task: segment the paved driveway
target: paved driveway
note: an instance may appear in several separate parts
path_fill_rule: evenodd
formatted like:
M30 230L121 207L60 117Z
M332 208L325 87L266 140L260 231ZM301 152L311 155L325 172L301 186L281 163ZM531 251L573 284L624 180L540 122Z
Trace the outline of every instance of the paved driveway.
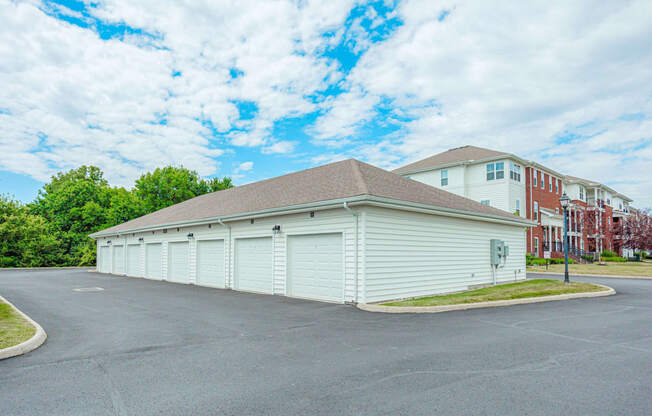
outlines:
M0 271L0 292L41 324L50 337L41 348L25 356L0 361L0 415L74 415L343 414L411 414L652 415L652 281L608 279L595 280L613 286L619 292L616 296L427 315L388 315L363 312L349 306L318 303L275 296L256 295L62 269L58 271ZM95 286L106 289L100 292L77 292L72 289Z

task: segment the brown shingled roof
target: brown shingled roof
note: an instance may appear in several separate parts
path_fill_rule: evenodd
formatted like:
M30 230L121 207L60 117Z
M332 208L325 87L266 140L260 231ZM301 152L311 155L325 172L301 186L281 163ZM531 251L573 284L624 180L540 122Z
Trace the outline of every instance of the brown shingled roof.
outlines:
M504 217L513 220L520 219L512 214L404 177L353 159L349 159L245 185L200 196L118 225L106 229L94 234L116 233L189 221L223 217L265 210L366 195L417 203L435 207L446 208L480 214Z
M449 150L407 165L394 170L393 172L398 174L402 173L422 170L441 165L452 163L475 160L480 160L494 157L505 156L509 154L489 149L467 145L462 147L454 148Z

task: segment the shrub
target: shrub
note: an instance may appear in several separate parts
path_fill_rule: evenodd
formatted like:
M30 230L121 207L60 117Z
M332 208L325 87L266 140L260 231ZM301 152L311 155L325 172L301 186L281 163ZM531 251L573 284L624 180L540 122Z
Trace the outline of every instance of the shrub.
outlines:
M534 256L527 255L526 258L526 264L529 265L545 265L546 263L546 259L542 258L532 257ZM562 258L550 258L552 259L548 259L548 263L551 264L564 264L564 259ZM569 258L569 264L574 264L575 262L574 260Z
M618 257L618 254L612 251L607 250L603 250L601 254L601 257Z
M627 260L626 258L617 256L611 256L607 257L603 257L602 260L606 262L626 262Z

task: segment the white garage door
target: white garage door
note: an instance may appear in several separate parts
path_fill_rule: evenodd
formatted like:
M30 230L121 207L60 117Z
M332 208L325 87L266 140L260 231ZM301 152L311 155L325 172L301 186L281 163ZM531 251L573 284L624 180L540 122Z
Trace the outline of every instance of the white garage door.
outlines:
M218 287L224 288L225 284L224 251L224 240L206 240L197 242L197 284Z
M162 245L163 244L159 243L146 244L146 271L145 276L152 279L161 280L162 278Z
M139 244L133 244L127 246L127 276L140 276L140 270L141 250Z
M255 238L237 239L235 246L235 288L241 290L268 293L273 293L273 272L272 241L271 237L263 237L261 238Z
M103 273L110 273L110 247L106 246L102 246L101 248L100 246L99 265L99 271Z
M189 243L185 241L183 242L172 242L168 243L168 276L167 280L176 282L187 283L190 281L189 270L189 264L188 260L189 254Z
M287 249L288 257L288 295L321 300L343 302L343 265L342 234L337 234L325 234L294 236L289 236Z
M113 247L113 274L118 274L120 275L125 274L124 253L124 245L117 245Z

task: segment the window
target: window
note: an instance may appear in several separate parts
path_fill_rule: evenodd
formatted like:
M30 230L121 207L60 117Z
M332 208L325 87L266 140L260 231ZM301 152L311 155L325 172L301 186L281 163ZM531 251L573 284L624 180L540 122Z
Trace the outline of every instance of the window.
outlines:
M520 182L521 179L521 175L520 170L521 169L520 165L518 165L512 162L510 162L510 179Z
M559 194L560 184L560 180L556 180L555 183L555 193Z
M521 200L517 199L515 201L515 213L516 215L520 215L520 201Z
M534 251L535 257L538 257L539 249L539 239L540 238L536 237L534 239Z
M580 200L584 201L584 189L585 188L581 187L579 189L579 196Z
M538 171L536 170L534 170L533 179L533 186L536 187L538 186Z
M545 189L545 184L544 175L542 171L541 176L541 181L540 179L541 189Z
M497 162L495 163L490 163L486 165L487 170L486 177L488 181L496 179L504 179L504 162Z
M559 214L559 209L557 206L555 209L555 213L558 214Z
M539 209L538 202L536 201L534 201L534 220L538 220L539 214Z
M447 186L448 184L448 171L446 170L441 170L441 186Z
M483 200L482 199L481 204L488 206L490 205L490 200Z
M607 205L609 205L610 207L611 203L610 199L607 199Z
M549 191L552 192L552 178L553 180L552 176L549 176Z

